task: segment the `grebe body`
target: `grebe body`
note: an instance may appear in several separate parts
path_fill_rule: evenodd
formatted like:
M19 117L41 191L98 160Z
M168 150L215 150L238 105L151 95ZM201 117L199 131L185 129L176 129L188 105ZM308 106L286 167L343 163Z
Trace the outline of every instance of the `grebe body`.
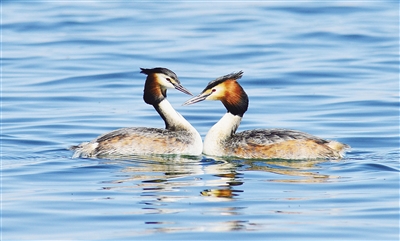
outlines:
M207 155L218 156L227 156L254 159L290 159L294 160L305 159L337 159L342 158L346 149L350 147L336 141L325 140L320 138L300 131L283 129L263 129L247 130L242 132L236 133L244 114L247 110L248 106L248 96L237 81L242 77L243 72L239 72L223 76L209 83L205 89L197 96L185 102L184 105L190 105L205 100L220 100L226 108L227 112L208 132L205 138L203 148L203 153Z
M77 146L70 147L75 151L73 157L98 158L107 158L117 156L141 155L164 154L199 155L202 153L202 140L200 135L194 127L181 115L173 108L166 98L166 91L173 88L190 95L192 94L181 85L179 80L175 73L168 69L162 68L145 69L141 68L141 73L147 74L144 90L143 98L146 103L153 106L165 122L165 129L142 127L131 127L119 129L102 135L89 142L85 142Z

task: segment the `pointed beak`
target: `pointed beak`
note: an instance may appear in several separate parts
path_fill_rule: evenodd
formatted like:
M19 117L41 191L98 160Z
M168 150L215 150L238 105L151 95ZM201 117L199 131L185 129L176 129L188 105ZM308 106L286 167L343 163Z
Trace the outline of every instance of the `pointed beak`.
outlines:
M193 95L190 91L185 88L180 84L174 84L174 87L175 89L180 91L186 94L190 95L194 96Z
M206 94L202 93L188 100L184 103L182 104L185 105L189 105L197 103L205 100L210 94Z

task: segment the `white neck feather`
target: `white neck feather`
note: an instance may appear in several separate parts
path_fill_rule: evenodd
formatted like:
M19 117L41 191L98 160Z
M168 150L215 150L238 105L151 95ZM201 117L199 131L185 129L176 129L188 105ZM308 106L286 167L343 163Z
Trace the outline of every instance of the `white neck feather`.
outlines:
M218 156L224 153L224 148L222 142L234 134L240 124L242 117L238 116L239 115L234 115L228 112L209 130L205 138L203 150L204 154Z
M160 113L163 117L169 129L178 129L191 131L195 130L193 126L179 113L175 110L167 99L163 99L158 105L158 108Z
M192 149L191 153L200 155L202 151L203 144L201 136L195 128L179 113L174 109L167 99L163 99L157 106L159 114L163 117L166 125L168 129L177 131L181 130L187 131L192 134L193 140L191 144L192 145Z

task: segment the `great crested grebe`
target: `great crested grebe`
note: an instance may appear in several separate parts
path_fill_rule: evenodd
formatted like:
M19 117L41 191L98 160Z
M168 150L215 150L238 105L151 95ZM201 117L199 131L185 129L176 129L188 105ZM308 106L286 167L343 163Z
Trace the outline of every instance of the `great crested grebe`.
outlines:
M73 157L104 157L137 155L166 154L199 155L202 153L202 140L200 135L194 127L181 115L173 108L166 98L167 89L174 88L186 94L192 95L189 91L182 86L176 74L170 70L165 68L159 68L147 69L141 68L141 73L147 74L144 90L143 98L146 104L152 104L165 123L165 129L141 127L131 127L119 129L102 135L98 137L90 142L85 142L77 146L70 147L75 151Z
M350 146L335 141L325 140L309 134L293 130L279 129L259 129L251 130L235 133L248 106L248 96L237 81L242 77L243 71L226 75L211 81L201 93L185 102L184 105L190 105L205 100L220 100L228 111L208 132L204 140L203 153L207 155L218 156L229 156L243 158L276 159L338 159L343 157L345 150Z

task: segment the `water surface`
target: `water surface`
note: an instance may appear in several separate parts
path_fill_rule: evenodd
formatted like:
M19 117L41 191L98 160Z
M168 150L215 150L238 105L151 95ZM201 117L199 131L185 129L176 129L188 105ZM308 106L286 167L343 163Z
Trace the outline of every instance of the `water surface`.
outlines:
M118 239L177 240L207 240L230 239L251 240L282 239L399 240L399 5L397 1L341 2L334 3L318 2L229 2L117 2L113 3L73 2L36 2L28 8L24 2L11 1L2 3L2 198L2 236L4 240ZM259 128L291 128L349 144L353 148L342 161L276 161L177 157L133 157L119 160L73 159L68 147L94 138L101 134L121 127L134 126L164 127L153 108L142 101L144 75L140 74L140 67L150 68L159 66L166 67L177 73L183 85L197 95L211 79L243 69L244 75L240 82L250 97L250 106L238 131ZM203 137L211 126L225 113L224 105L216 102L204 102L191 106L181 106L190 97L172 90L167 93L173 106L193 124Z

